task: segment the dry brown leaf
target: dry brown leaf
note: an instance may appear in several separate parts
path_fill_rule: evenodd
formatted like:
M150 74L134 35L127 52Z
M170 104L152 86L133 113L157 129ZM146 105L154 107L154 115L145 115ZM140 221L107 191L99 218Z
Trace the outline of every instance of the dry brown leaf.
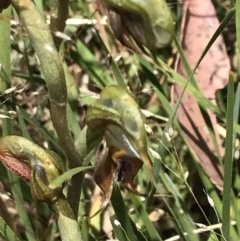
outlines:
M195 98L189 94L185 93L178 111L177 115L184 131L186 140L196 155L199 161L206 173L214 184L221 190L223 189L223 171L218 160L213 143L207 130L206 124L203 118L197 102ZM191 67L194 68L198 60L219 24L214 7L211 0L199 1L201 0L184 1L184 15L182 25L182 47ZM227 84L230 67L229 59L228 58L222 36L219 36L202 61L196 72L195 77L199 87L204 95L212 101L215 102L215 94L216 90L222 88ZM217 129L216 128L217 124L216 117L212 112L209 112L210 120L211 118L221 157L224 153L224 149L221 145L220 137ZM178 99L182 91L181 87L175 84L174 89L174 103ZM176 66L177 71L185 77L187 76L182 63L178 62Z

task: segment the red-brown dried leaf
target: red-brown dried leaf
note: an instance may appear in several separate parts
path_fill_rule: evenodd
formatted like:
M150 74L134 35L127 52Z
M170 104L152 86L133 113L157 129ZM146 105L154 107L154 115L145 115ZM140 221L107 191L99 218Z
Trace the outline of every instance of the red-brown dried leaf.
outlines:
M207 131L207 127L196 100L192 95L185 93L178 111L177 115L185 135L187 141L189 145L195 153L198 158L199 162L213 183L221 190L223 189L223 172L222 168L219 164L215 148L208 132ZM211 0L199 1L190 1L186 0L184 3L184 15L182 25L182 46L190 66L193 68L196 64L206 46L219 24L214 7ZM222 88L227 84L230 67L229 60L226 51L222 36L219 36L202 61L195 75L198 85L204 95L215 103L215 94L216 90ZM223 146L222 148L220 138L217 128L216 130L217 124L216 117L213 113L209 111L209 115L213 125L219 149L221 156L224 152ZM174 103L178 99L182 91L181 87L175 84L174 89ZM176 66L177 71L185 77L187 76L182 63L180 61Z

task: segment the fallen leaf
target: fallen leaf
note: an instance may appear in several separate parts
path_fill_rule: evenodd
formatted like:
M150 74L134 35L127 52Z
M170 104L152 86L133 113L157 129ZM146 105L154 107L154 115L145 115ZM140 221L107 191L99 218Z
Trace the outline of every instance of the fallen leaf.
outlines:
M223 189L223 171L218 159L214 145L208 132L206 124L196 99L188 93L185 93L177 113L178 119L180 122L187 142L196 155L202 167L213 183L221 190ZM186 0L184 3L184 13L182 25L182 39L181 43L187 59L191 67L194 68L203 51L219 25L219 23L212 1L208 0L202 1L198 0L192 1ZM225 46L222 36L219 36L210 49L202 61L195 74L198 85L202 93L208 98L215 103L215 94L216 90L222 88L227 84L230 65ZM216 127L217 122L216 117L210 110L208 113L210 117L215 134L221 157L223 156L224 150L221 144L220 136ZM174 102L176 102L182 92L182 88L175 84L174 87ZM185 77L187 77L183 64L180 61L176 63L176 70Z

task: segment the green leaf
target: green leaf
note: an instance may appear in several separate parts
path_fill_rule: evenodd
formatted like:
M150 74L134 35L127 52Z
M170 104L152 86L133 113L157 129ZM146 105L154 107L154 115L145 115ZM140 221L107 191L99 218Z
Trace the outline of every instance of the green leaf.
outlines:
M231 185L232 187L232 176L233 154L233 128L234 106L234 78L232 73L230 73L229 80L228 88L227 101L227 127L226 125L227 132L225 146L226 153L225 151L224 173L224 179L223 200L223 209L222 218L223 216L222 225L222 230L223 234L222 241L226 240L230 240L230 212L232 192Z
M50 184L50 188L55 188L61 185L67 180L69 179L76 174L87 170L91 170L94 168L90 166L87 167L79 167L71 169L65 172L53 181Z
M128 241L146 241L146 238L139 232L134 224L134 222L132 222L127 213L126 207L125 205L118 186L117 187L117 183L114 187L113 192L111 199L113 208L115 212L117 219L117 220L120 224L122 229L125 231L127 239L125 240Z
M2 218L1 216L0 219L0 232L4 237L6 240L11 241L20 241L20 240L13 231L5 222Z
M138 196L137 198L137 196L130 193L130 196L133 202L134 208L138 213L139 217L142 222L144 226L143 228L146 229L147 234L148 236L148 240L161 241L162 241L161 236L160 238L159 234L151 221L149 220L148 213L147 213L145 208L141 203Z

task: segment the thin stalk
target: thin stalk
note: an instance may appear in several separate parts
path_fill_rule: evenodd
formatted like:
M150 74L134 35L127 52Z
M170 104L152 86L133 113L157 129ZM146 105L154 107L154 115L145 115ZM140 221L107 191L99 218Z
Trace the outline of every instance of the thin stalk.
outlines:
M8 110L9 110L7 104L2 105L2 102L5 103L5 100L11 101L11 93L9 94L5 94L6 90L11 87L11 63L10 54L11 48L10 31L11 7L9 7L5 10L3 10L2 15L3 19L5 19L8 21L0 21L0 64L1 62L0 71L0 96L1 94L0 103L1 107L5 112L6 114ZM10 133L12 129L12 123L9 119L5 118L7 119L2 119L3 125L3 135L6 135Z
M222 228L223 234L222 241L226 240L230 240L230 215L232 196L233 198L231 186L232 188L232 182L233 150L234 150L233 145L233 131L234 109L234 80L233 73L230 73L229 80L228 88L227 101L227 123L226 130L227 130L225 147L226 151L225 152L224 173L224 179L223 200L222 221Z
M0 21L0 59L1 64L0 77L0 95L4 94L5 90L11 86L10 75L11 77L11 71L10 50L11 49L10 42L10 25L11 11L11 7L8 7L7 9L2 12L2 17L5 19L9 19L9 21ZM0 199L0 207L1 205L0 215L4 220L10 228L16 232L14 225L14 221L9 213L5 204L5 201L4 203L1 197ZM12 127L11 122L9 119L3 119L3 131L2 135L6 135L10 132L11 132ZM2 109L7 113L8 109L7 105L2 105L1 101L0 100L1 108ZM6 97L11 99L11 94Z
M51 112L53 124L69 161L69 168L81 166L82 160L75 148L73 139L69 131L66 115L67 97L67 92L64 73L61 61L52 38L50 30L42 16L31 0L14 0L11 2L18 13L22 23L27 30L32 44L38 56L49 91L49 98L51 106ZM77 217L83 174L81 173L74 176L71 180L68 191L68 200L73 210L76 217Z
M51 30L54 42L57 49L58 51L61 44L62 40L63 39L59 36L64 30L66 25L66 21L68 17L68 8L69 0L51 0L50 3L50 17L51 15L50 24L50 30Z
M12 102L11 104L12 98L11 93L7 94L4 92L11 87L11 38L10 40L11 35L10 31L11 31L10 21L11 17L11 12L12 8L10 7L2 12L3 18L9 21L0 21L0 60L1 64L0 79L0 94L4 96L2 96L4 104L1 104L1 108L5 111L6 115L10 109L11 111ZM8 176L11 183L11 187L12 193L17 205L17 209L21 220L25 228L25 232L27 237L29 241L35 240L35 235L33 230L26 210L22 208L23 202L22 193L20 185L19 180L12 172L8 171ZM3 119L2 136L10 135L12 132L12 123L11 119ZM12 227L11 223L9 223L9 218L12 218L7 216L6 212L4 218L8 225ZM14 223L14 219L12 222Z

